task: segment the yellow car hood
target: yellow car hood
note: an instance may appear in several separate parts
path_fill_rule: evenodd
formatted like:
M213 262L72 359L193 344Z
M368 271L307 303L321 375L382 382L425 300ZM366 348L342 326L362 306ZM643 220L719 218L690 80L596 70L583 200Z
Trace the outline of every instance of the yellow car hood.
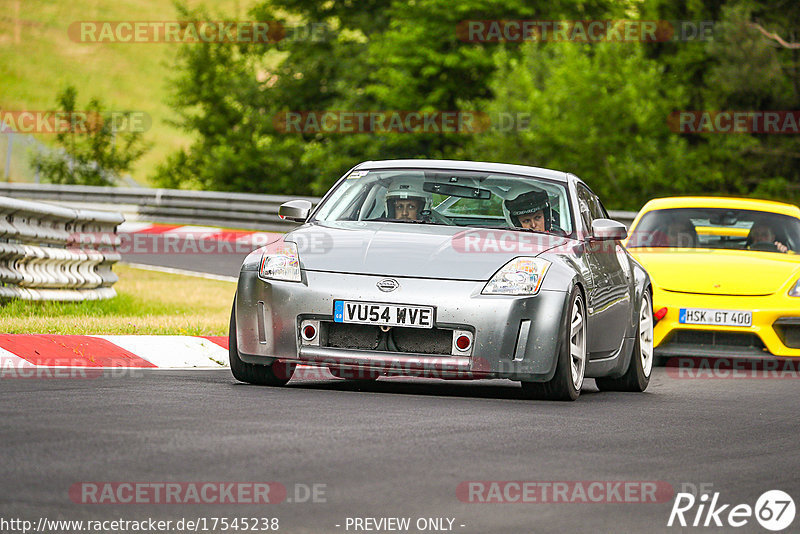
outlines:
M686 249L654 248L644 249L630 248L630 252L648 271L654 284L666 290L691 293L746 296L757 295L768 295L774 293L800 276L800 255L740 250L714 249Z

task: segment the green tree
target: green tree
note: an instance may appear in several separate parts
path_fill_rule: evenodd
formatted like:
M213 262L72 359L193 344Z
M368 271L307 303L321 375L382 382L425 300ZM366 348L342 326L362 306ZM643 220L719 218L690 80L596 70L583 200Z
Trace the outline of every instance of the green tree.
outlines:
M800 18L800 4L793 2L776 2L771 5L744 1L723 6L720 24L714 38L706 49L714 62L708 73L705 96L708 108L715 109L763 110L800 110L800 41L798 37ZM736 177L741 189L750 195L775 199L800 201L800 135L758 133L735 135L728 143L732 148L732 163L729 167L731 175ZM715 149L723 140L708 136L708 146ZM785 46L785 38L794 43L794 48Z
M452 157L470 143L470 137L462 134L361 134L281 133L272 122L277 113L288 111L360 110L377 111L455 111L472 107L475 100L491 96L490 80L496 66L491 57L496 45L462 42L456 33L459 22L466 20L552 18L601 18L613 12L612 2L601 0L570 2L476 0L454 3L448 0L373 0L365 2L298 0L277 0L257 5L250 13L255 20L277 20L291 27L289 20L326 24L331 30L323 40L286 40L277 45L251 44L240 46L207 43L184 46L176 70L174 106L179 113L179 125L199 136L196 143L173 156L157 173L156 182L162 185L280 193L323 193L337 177L358 161L373 159L429 157ZM202 14L183 9L182 16L194 19Z
M109 113L98 99L92 99L84 110L77 110L77 90L69 85L58 96L58 116L64 119L56 124L66 124L65 128L59 128L56 137L58 149L33 153L31 165L38 168L45 181L61 184L115 185L117 178L121 173L129 171L134 162L150 148L142 137L142 131L146 126L141 115L121 112Z
M346 11L341 3L298 2L288 1L258 4L249 14L253 20L277 21L287 28L297 26L298 19L328 26L336 31L324 34L322 39L289 39L277 43L244 43L237 45L222 43L200 43L182 47L177 62L173 106L179 114L178 125L197 136L197 141L191 146L173 155L159 169L153 181L163 186L289 194L305 194L322 191L314 189L314 183L338 177L324 175L334 168L340 173L340 159L333 149L325 153L331 158L319 167L311 164L305 154L314 155L323 143L314 135L284 134L275 127L275 118L280 112L333 109L344 94L358 86L366 68L358 59L363 56L367 34L379 28L382 9L387 2L363 2L344 23L339 17ZM180 7L180 17L187 19L201 19L209 17L205 12ZM294 23L278 13L292 13Z
M686 3L669 0L645 0L642 5L642 18L715 22L710 38L662 43L648 47L648 57L658 61L686 92L689 98L680 109L697 110L732 110L755 111L800 109L800 55L798 29L800 21L800 3L784 0L770 2L707 0ZM800 141L799 135L747 134L682 134L691 150L705 166L696 170L702 174L711 166L721 178L707 193L735 194L794 201L800 200ZM795 43L794 48L783 46L780 41ZM665 194L682 191L672 187L665 190Z
M714 173L697 174L692 170L702 162L688 149L688 143L668 129L667 118L671 111L687 101L686 93L665 75L663 65L645 57L643 44L629 42L584 44L565 42L527 45L519 60L500 50L495 59L498 69L492 86L496 97L485 106L493 117L504 113L517 119L512 129L494 128L479 136L467 150L472 157L552 168L573 172L588 182L610 207L636 209L646 200L667 190L702 191L713 186L720 177ZM519 118L529 118L528 124Z

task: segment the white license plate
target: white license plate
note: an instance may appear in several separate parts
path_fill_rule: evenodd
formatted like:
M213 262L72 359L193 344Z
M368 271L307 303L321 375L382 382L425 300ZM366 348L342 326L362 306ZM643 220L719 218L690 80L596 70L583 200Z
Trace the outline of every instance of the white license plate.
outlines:
M679 315L679 322L683 324L715 325L730 326L751 326L752 322L752 311L730 310L702 309L688 308L681 308Z
M419 328L433 328L434 312L433 307L362 302L346 301L334 301L334 322L378 325L383 326L399 326Z

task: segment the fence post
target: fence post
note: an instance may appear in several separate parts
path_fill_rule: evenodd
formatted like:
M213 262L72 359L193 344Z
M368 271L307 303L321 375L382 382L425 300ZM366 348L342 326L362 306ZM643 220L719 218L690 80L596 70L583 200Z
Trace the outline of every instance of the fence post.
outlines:
M4 174L7 182L11 183L10 168L10 164L12 156L13 138L14 132L9 129L7 131L4 122L1 126L0 130L5 130L8 138L7 155L5 166L5 170Z

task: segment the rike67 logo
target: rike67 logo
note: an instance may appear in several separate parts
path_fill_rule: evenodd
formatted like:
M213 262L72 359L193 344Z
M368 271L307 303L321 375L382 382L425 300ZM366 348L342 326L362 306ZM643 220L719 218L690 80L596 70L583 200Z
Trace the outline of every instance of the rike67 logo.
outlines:
M720 492L715 492L710 497L707 492L697 497L691 493L677 493L667 524L668 527L676 526L685 527L732 527L736 528L751 524L753 517L764 528L771 531L781 531L789 527L795 519L795 504L791 496L780 490L769 490L762 494L755 502L755 506L743 503L735 505L720 503Z

